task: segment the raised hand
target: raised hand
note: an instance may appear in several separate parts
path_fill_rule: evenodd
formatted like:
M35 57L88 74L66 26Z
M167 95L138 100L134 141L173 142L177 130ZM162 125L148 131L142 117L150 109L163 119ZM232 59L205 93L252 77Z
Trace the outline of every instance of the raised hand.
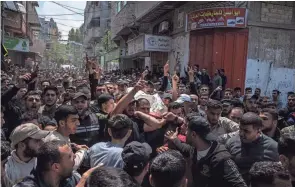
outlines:
M173 140L177 138L178 135L178 131L179 127L177 127L175 133L174 131L170 131L166 132L165 137L166 138L169 140Z
M167 76L169 72L169 60L167 60L166 64L164 66L164 76Z
M177 72L175 72L172 78L172 81L176 83L180 82L179 81L179 78L176 73Z

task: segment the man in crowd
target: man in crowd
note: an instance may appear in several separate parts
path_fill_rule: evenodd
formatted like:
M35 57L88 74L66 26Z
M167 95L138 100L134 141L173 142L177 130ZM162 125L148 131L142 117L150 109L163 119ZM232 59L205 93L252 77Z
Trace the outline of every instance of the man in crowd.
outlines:
M163 153L159 155L151 162L150 167L150 175L149 179L151 186L156 187L170 186L177 187L181 187L186 186L187 181L185 177L186 165L184 157L178 152L176 151L172 151L172 150Z
M279 157L277 149L277 143L271 138L265 135L261 132L262 126L262 120L258 115L254 113L249 112L244 114L240 122L240 126L239 135L234 136L226 142L226 147L230 153L233 157L233 159L237 165L245 181L249 182L248 174L251 167L253 163L261 161L278 161Z
M132 127L133 123L130 118L123 114L118 114L110 118L108 127L107 132L108 132L110 137L111 137L111 141L106 142L102 142L95 144L88 150L87 155L87 162L89 161L91 167L96 167L99 163L103 163L105 167L110 167L123 168L123 161L121 155L125 143L131 134L132 130Z
M279 115L282 116L287 122L289 115L293 112L295 112L295 94L292 94L287 97L288 101L287 102L287 106L279 111Z
M281 135L281 133L277 126L278 122L278 113L277 111L273 109L265 108L266 109L262 109L262 110L260 113L260 117L262 120L262 132L269 137L270 137L276 141L277 143Z
M250 181L251 187L283 187L283 186L287 187L291 187L291 182L289 173L283 166L280 162L273 162L267 161L269 162L258 162L254 163L250 170Z
M238 107L233 107L235 108L232 108L228 116L228 118L237 123L238 124L240 124L240 121L244 113L244 110L242 108Z
M294 150L295 144L295 131L291 131L283 133L278 143L278 151L280 156L279 157L280 161L283 165L290 173L291 178L292 182L292 186L295 187L295 148Z
M193 182L192 182L194 186L205 186L209 187L220 186L233 186L246 187L245 183L239 172L237 167L231 158L231 156L225 148L225 147L219 144L215 141L215 137L210 131L210 126L205 118L201 117L193 116L188 121L188 128L186 136L186 140L187 144L181 143L177 136L178 133L169 131L167 132L166 137L186 158L192 159L191 174L192 174Z
M56 104L58 97L58 89L56 87L52 86L47 86L43 91L42 95L44 103L44 105L40 107L39 112L41 114L45 116L47 116L51 118L54 118L54 115L57 107Z
M78 126L75 134L71 134L70 137L71 141L77 144L82 145L86 145L89 147L96 143L99 137L99 125L98 120L96 116L89 108L89 100L88 95L82 92L77 92L74 96L72 100L72 104L76 109L78 112L80 125Z
M134 141L125 146L122 152L122 159L124 163L123 166L124 171L126 171L138 184L142 184L144 178L148 171L149 167L149 162L152 151L151 147L146 143L142 143Z
M282 109L283 105L283 104L280 97L280 91L278 90L273 90L272 93L272 102L275 103L278 110Z
M15 128L10 137L11 142L11 146L13 150L5 165L5 172L11 184L15 184L27 176L29 176L35 165L37 153L43 143L42 139L46 137L50 132L40 130L39 127L32 123L28 123L19 126Z
M36 168L32 171L32 175L25 178L19 183L14 186L17 187L28 187L52 186L59 187L57 186L70 187L75 187L78 183L80 179L80 176L76 174L73 174L73 169L75 164L74 159L74 154L70 146L66 142L58 140L53 140L55 141L48 142L42 145L38 152L37 159L37 163Z

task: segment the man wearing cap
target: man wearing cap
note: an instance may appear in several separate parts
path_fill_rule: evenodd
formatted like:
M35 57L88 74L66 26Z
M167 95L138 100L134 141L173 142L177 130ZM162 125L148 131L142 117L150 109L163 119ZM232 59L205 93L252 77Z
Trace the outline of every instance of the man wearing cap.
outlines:
M98 120L96 116L89 108L89 102L90 98L88 98L88 95L82 92L78 92L77 94L76 92L72 100L72 105L77 109L79 117L80 125L78 126L75 134L71 134L70 137L71 141L77 144L82 145L86 145L89 147L98 142L99 134L99 125Z
M142 143L135 141L133 141L125 146L122 153L122 157L124 164L123 169L132 177L136 180L138 184L142 184L142 182L145 176L148 171L148 165L150 157L150 155L152 152L152 148L146 143Z
M193 116L187 119L188 123L188 128L186 138L186 144L181 142L177 137L178 133L176 132L168 131L165 136L185 157L187 157L192 164L191 167L191 172L193 181L188 181L193 183L193 186L204 186L208 187L225 186L233 186L246 187L246 185L238 170L237 166L235 164L231 159L231 156L224 146L219 144L215 139L215 137L210 131L210 127L206 119L202 117L198 116Z
M36 155L38 150L43 143L42 139L46 137L50 132L41 130L39 127L32 123L28 123L19 126L15 128L10 137L11 142L11 146L13 150L5 166L5 171L10 183L13 184L17 183L25 177L30 175L30 173L35 166L36 160Z

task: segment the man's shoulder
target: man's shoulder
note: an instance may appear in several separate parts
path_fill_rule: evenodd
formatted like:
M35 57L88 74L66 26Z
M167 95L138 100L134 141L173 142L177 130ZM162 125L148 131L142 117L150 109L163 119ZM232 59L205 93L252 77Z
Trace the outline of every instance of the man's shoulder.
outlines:
M263 134L262 137L263 135L264 145L266 149L277 149L278 143L274 140L266 135Z

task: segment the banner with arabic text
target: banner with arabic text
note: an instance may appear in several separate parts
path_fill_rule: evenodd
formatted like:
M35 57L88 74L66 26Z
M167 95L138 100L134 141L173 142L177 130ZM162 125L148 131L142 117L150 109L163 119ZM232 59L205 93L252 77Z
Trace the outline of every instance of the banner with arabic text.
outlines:
M245 28L247 25L247 9L243 8L213 8L211 9L205 9L192 12L188 14L188 30L193 30L207 28L227 27L236 28Z

